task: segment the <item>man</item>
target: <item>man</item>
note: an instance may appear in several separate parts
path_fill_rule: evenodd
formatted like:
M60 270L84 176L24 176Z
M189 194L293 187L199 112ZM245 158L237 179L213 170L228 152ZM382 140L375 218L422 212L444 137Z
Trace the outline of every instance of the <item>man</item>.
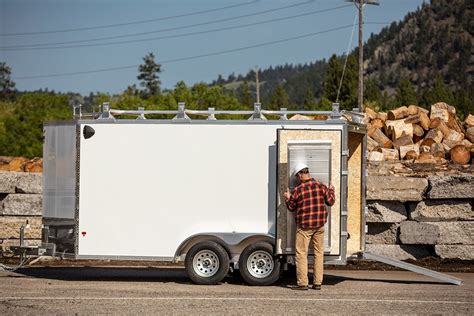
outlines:
M327 220L328 213L326 206L332 206L335 202L335 198L334 187L330 184L329 188L325 185L311 178L307 164L302 163L297 163L293 171L296 179L299 183L290 194L289 188L284 195L287 207L290 212L296 212L295 216L296 220L296 240L295 244L296 250L295 261L296 259L297 281L297 285L290 287L295 290L308 290L308 247L311 240L313 243L315 259L314 261L313 284L312 288L320 291L323 278L324 240L324 226Z

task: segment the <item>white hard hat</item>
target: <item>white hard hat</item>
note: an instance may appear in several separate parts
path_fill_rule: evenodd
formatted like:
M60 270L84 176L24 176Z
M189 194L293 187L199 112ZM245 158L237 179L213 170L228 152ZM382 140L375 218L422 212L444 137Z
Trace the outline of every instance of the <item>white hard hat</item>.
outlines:
M296 176L297 173L304 169L308 168L308 167L305 163L300 162L296 163L296 164L293 169L293 176Z

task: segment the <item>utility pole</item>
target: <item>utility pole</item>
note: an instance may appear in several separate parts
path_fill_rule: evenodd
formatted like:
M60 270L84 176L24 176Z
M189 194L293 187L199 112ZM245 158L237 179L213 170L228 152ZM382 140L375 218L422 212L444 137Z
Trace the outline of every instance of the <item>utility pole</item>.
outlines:
M260 103L260 96L259 81L259 77L258 72L259 74L259 70L258 66L255 67L256 79L256 103Z
M359 112L364 112L363 99L364 86L363 79L363 60L364 62L363 55L363 7L367 4L375 5L379 5L378 0L352 0L349 2L354 2L359 12L359 31L358 40L359 62L359 74L358 97L358 106Z

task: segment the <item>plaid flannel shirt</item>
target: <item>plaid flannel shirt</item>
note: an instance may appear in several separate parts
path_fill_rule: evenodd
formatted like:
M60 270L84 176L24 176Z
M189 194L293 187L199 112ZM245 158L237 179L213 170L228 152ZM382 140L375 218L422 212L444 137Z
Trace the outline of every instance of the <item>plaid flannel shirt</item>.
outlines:
M297 226L303 229L312 229L324 226L327 220L328 213L326 205L331 206L335 203L335 195L334 190L332 190L323 184L313 179L311 179L298 185L291 194L290 199L286 203L287 207L290 212L296 212L296 222Z

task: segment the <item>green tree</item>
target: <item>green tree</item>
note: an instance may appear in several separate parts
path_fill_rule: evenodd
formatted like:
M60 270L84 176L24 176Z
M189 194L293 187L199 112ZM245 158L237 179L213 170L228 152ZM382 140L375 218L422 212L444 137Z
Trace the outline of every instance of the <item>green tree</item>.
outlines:
M357 65L357 61L354 55L350 55L347 60L346 69L344 73L344 77L341 85L341 78L343 74L343 65L339 58L335 55L333 55L328 62L328 67L323 84L323 97L324 97L332 102L336 102L336 99L340 103L342 108L347 109L351 109L357 106L357 90L358 84ZM338 98L338 91L339 91L339 98Z
M0 62L0 99L4 99L5 100L13 98L14 95L16 91L15 88L15 83L11 78L11 68L4 62Z
M438 75L434 84L430 89L426 90L423 96L423 101L427 107L435 103L440 102L444 102L450 104L454 104L454 98L452 93L449 88L445 84L443 78L439 75Z
M42 93L28 93L19 97L14 112L5 119L4 126L6 133L0 134L0 155L33 157L42 156L43 132L43 123L54 120L71 119L72 111L68 104L68 99L66 95L53 95Z
M410 81L406 79L402 79L399 84L396 90L396 93L395 98L398 105L399 106L417 105L418 101L417 95L414 87Z
M159 79L159 73L161 73L161 65L155 62L155 57L153 53L149 53L143 58L144 64L139 65L139 74L137 79L141 81L139 84L145 88L144 92L144 96L147 97L156 95L160 94L160 88L161 82Z
M365 82L364 89L364 102L379 103L382 97L382 93L381 90L375 80L371 79L369 79Z
M315 110L316 106L317 108L317 103L314 96L312 89L308 87L306 90L306 91L303 102L303 106L304 110L308 111Z
M288 95L284 88L283 89L283 85L278 85L270 97L270 101L269 108L271 110L278 110L281 108L289 108L289 100Z
M254 101L249 88L248 82L246 80L238 87L237 92L237 100L238 98L240 104L245 108L249 108L252 106Z

